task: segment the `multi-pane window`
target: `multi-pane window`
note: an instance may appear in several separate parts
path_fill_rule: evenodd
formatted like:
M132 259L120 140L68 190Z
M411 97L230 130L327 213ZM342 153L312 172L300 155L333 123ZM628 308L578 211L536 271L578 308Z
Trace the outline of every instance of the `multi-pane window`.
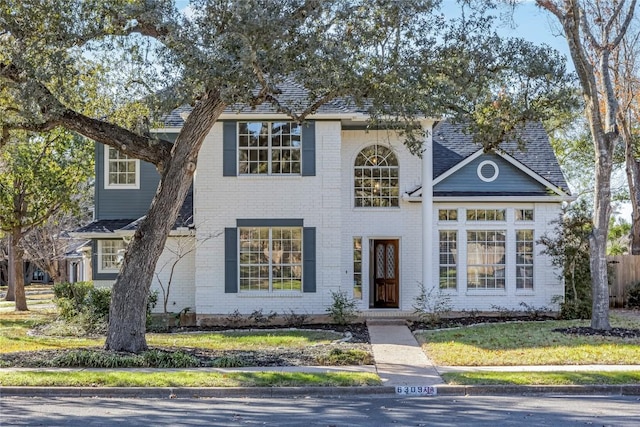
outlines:
M458 213L457 209L439 209L438 212L438 220L441 221L457 221L458 219Z
M467 209L466 212L468 221L505 221L506 217L506 209Z
M534 253L534 234L533 230L516 230L516 289L533 289L533 275Z
M302 291L302 227L245 227L239 229L239 259L240 291L278 292L283 291Z
M363 149L358 155L355 161L354 172L355 177L354 183L355 207L397 207L399 204L399 168L397 158L390 148L380 145L373 145Z
M103 272L110 273L119 271L120 266L126 247L124 240L98 240L99 272Z
M481 231L467 231L467 287L470 289L505 289L505 231L495 230L483 230Z
M515 220L518 221L533 221L534 219L534 210L532 209L515 209Z
M455 289L457 285L457 231L439 231L439 285L441 289Z
M238 127L238 154L239 174L301 174L301 162L302 128L300 124L293 122L239 122Z
M353 270L354 268L353 277L353 299L362 299L362 237L353 237Z
M105 175L105 183L107 188L137 188L139 185L139 160L132 158L112 147L105 146L106 156Z

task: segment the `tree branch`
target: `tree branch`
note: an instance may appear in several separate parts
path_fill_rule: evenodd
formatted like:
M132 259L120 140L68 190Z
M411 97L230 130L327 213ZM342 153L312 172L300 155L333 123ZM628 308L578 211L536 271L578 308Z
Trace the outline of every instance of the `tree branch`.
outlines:
M57 98L45 85L39 82L35 82L36 97L41 100L40 105L49 105L46 109L48 117L44 121L37 123L21 123L10 126L16 129L38 132L45 132L62 125L69 129L100 143L111 146L132 157L152 163L161 170L171 155L172 144L170 142L136 134L120 126L107 122L89 117L66 107ZM23 78L19 69L13 64L0 64L0 75L16 83L21 83Z

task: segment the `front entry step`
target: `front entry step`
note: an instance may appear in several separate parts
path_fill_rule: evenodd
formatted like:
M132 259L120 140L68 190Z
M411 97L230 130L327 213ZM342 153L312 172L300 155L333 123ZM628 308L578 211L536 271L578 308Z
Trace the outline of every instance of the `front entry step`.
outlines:
M366 318L366 325L400 325L407 326L407 319L405 318L379 317L381 318Z

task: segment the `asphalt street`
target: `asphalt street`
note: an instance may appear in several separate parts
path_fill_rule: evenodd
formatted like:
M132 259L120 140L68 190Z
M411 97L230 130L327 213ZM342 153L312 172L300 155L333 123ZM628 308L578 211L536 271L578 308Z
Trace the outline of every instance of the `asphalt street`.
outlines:
M212 399L164 399L50 398L0 397L0 426L54 426L77 427L110 426L299 426L315 426L460 426L488 427L505 426L599 426L634 427L640 425L640 402L638 396L495 396L398 398L394 396L333 396L328 398Z

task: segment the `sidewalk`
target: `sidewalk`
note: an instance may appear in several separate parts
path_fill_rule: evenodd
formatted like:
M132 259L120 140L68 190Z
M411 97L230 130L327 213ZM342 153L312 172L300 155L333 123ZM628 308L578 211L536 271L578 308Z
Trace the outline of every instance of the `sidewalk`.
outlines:
M378 374L382 380L384 386L434 386L444 383L432 362L428 359L404 321L398 320L368 319L367 322L372 350Z

